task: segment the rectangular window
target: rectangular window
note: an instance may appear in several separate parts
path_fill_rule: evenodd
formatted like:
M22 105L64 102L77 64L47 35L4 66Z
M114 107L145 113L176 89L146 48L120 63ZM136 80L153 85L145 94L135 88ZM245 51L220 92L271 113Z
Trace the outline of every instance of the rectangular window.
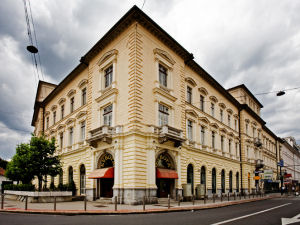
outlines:
M53 124L57 123L56 122L56 111L54 111L53 114Z
M204 113L204 104L205 100L204 102L204 96L200 95L200 111L201 109Z
M105 88L106 88L110 86L112 82L113 70L113 66L108 67L105 71L104 77L105 81L105 86L104 84Z
M69 145L72 146L73 144L73 127L69 129Z
M230 139L228 145L229 149L229 153L232 154L231 144L231 140Z
M60 142L60 149L64 148L63 147L63 133L60 133L60 138L59 136Z
M237 120L234 120L234 129L237 130Z
M205 145L205 127L201 126L201 144L204 145Z
M70 100L70 112L71 114L74 110L74 98L73 96Z
M215 149L215 133L216 132L212 131L212 148Z
M246 122L246 133L248 136L248 124Z
M86 89L85 87L82 91L82 105L85 105L86 103Z
M169 108L164 105L160 104L159 105L159 126L168 125L169 109Z
M188 121L188 138L189 140L193 140L193 122L189 120Z
M235 143L236 156L240 155L239 154L238 149L238 143Z
M228 126L231 127L231 117L232 116L228 115Z
M214 118L215 112L215 107L214 103L211 103L211 116L213 116Z
M103 109L103 124L105 125L112 126L112 109L113 111L112 105L110 105L108 106Z
M223 111L224 110L220 109L220 121L223 122Z
M50 128L49 127L49 117L47 117L46 120L46 129Z
M167 68L166 68L160 64L159 65L159 81L160 85L165 86L163 87L167 87L167 76L168 72Z
M221 136L221 150L224 151L224 136Z
M256 133L256 128L253 127L253 136L255 139Z
M82 123L81 121L81 130L80 134L81 136L81 140L84 141L85 139L85 128L86 124L84 120Z
M192 104L192 88L188 86L187 87L187 102L191 104Z
M65 118L64 117L64 105L61 105L61 119Z

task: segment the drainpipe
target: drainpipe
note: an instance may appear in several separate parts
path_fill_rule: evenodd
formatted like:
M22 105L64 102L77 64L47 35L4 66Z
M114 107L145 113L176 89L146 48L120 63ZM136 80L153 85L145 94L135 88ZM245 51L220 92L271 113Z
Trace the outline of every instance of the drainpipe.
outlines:
M42 131L42 132L44 136L44 132L45 120L45 106L43 106L43 118Z
M241 135L241 112L242 108L240 107L238 112L239 120L239 137L240 141L239 144L240 160L240 172L241 188L241 193L243 193L244 192L243 187L243 175L242 160L242 145L241 140L242 142Z

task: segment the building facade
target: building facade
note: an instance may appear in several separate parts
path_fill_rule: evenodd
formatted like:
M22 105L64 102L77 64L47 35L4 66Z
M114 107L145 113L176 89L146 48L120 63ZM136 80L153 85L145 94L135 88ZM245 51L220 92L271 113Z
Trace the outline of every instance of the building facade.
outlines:
M189 197L193 195L218 194L232 192L251 192L260 187L254 179L255 172L264 166L273 172L271 180L276 180L278 155L280 144L277 137L267 128L260 116L261 105L244 85L226 90L211 76L193 60L192 54L188 52L150 18L135 6L124 15L80 60L80 64L58 85L40 82L38 87L32 123L36 135L44 134L48 137L55 137L58 145L57 154L61 155L64 173L54 179L55 183L67 183L74 179L78 195L85 194L92 200L103 197L118 196L119 203L138 204L142 202L143 196L147 196L147 201L156 202L157 198L170 196L175 199L179 196ZM246 96L243 100L238 96L243 92Z
M284 142L281 149L281 153L280 156L284 163L284 167L282 167L282 173L284 185L289 189L299 186L300 182L300 148L297 144L294 137L287 137L283 138Z

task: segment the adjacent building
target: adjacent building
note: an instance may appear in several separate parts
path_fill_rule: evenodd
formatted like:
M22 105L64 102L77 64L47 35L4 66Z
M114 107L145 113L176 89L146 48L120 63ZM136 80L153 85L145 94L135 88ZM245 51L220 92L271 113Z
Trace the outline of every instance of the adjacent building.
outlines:
M142 11L134 6L81 58L79 64L63 81L56 85L40 81L37 91L32 124L35 128L35 134L56 138L58 147L57 154L61 155L63 166L63 174L53 179L57 183L67 183L74 179L79 195L86 194L91 201L98 198L118 196L119 203L138 204L142 202L143 196L147 196L147 201L156 202L157 198L170 196L174 198L184 196L240 192L248 193L264 187L264 179L268 183L275 182L278 174L277 165L280 143L276 135L266 127L266 122L259 116L262 105L244 85L225 90L218 82L193 60L193 55L184 48ZM256 171L267 169L272 176L267 179L257 175Z

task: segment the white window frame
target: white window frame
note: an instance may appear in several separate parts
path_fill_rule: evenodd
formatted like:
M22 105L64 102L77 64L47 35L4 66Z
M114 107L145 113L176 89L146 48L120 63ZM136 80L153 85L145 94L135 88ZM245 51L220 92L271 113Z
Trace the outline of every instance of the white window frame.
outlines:
M80 123L80 140L83 141L85 140L86 136L86 121L85 120L81 122Z
M187 136L188 140L193 141L193 130L194 126L193 125L193 121L189 119L187 121Z
M165 125L169 125L169 121L170 111L169 107L163 104L159 103L158 104L158 125L161 126ZM166 111L164 110L162 109L166 109Z
M114 109L113 104L109 104L105 106L104 106L101 111L102 125L106 125L112 127L113 125L113 111ZM104 112L105 110L109 108L110 107L111 107L111 111L107 112ZM110 120L110 123L105 122L108 120L106 119L107 117L109 122Z
M74 127L70 127L69 130L69 146L72 146L74 143Z

